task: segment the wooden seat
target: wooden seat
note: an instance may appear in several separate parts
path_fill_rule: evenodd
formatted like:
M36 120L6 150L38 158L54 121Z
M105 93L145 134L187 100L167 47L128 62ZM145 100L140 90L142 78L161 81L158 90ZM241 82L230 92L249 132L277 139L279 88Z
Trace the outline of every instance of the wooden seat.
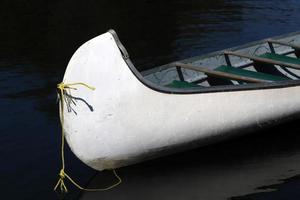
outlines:
M279 59L283 59L283 57L275 59L272 59L276 57L276 56L273 55L273 58L267 58L263 57L264 55L258 56L247 55L242 53L229 51L225 51L224 54L226 55L230 55L237 56L242 58L246 58L252 60L256 62L265 63L274 65L278 65L291 68L298 69L299 71L300 67L300 63L297 63L299 62L293 59L295 59L299 60L296 58L289 57L285 56L284 61L283 61ZM265 56L268 56L267 53ZM281 56L283 55L279 55L277 56ZM277 55L276 53L275 55ZM291 59L289 58L293 58Z
M230 66L223 65L215 69L215 71L218 71L232 74L236 75L241 76L258 79L260 80L271 81L284 81L289 80L288 78L272 75L264 73L247 70L246 69L242 69Z
M258 57L270 59L282 62L296 64L300 64L300 59L284 55L281 55L273 53L266 53L261 55Z
M240 81L245 82L254 83L258 83L271 82L268 80L258 79L250 77L233 74L219 71L210 69L207 67L200 66L196 66L191 64L176 62L172 64L169 65L172 66L173 66L195 71L201 72L208 75L212 77L223 78L223 79Z
M268 39L267 42L269 45L270 49L272 53L275 53L275 49L273 45L274 44L282 45L283 46L287 46L293 49L294 49L294 53L298 59L299 57L300 59L300 45L298 44L293 43L289 42L288 42L277 40Z
M203 69L203 73L205 73L209 76L216 76L216 77L228 80L235 80L243 82L253 82L254 79L257 82L267 82L282 81L286 81L290 79L284 77L272 75L264 73L252 71L244 69L242 69L230 66L222 65L211 71L213 71L214 72L208 71L205 72ZM175 88L195 88L204 87L202 86L184 81L175 80L169 84L165 85L166 87ZM223 75L216 72L220 72L225 74L225 76L221 76ZM217 73L212 73L215 72Z
M278 40L269 39L266 41L270 44L277 44L290 47L296 50L300 50L300 45L292 43L290 43Z

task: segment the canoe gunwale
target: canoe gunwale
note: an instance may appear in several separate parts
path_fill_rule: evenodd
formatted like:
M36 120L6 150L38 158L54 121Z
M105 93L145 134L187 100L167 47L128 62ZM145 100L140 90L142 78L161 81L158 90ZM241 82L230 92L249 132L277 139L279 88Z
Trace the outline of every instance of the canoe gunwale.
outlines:
M161 93L172 94L194 94L207 93L228 92L253 90L272 89L276 89L292 87L300 86L300 80L292 80L272 82L260 83L255 83L240 85L233 85L215 86L199 88L190 88L182 90L182 89L171 88L159 85L156 84L144 78L142 74L136 69L129 56L126 49L121 42L116 32L112 28L108 32L112 35L120 51L125 62L131 71L138 80L145 86L153 90ZM250 46L264 42L267 42L268 39L262 40L250 43L229 49L233 51L239 49L245 48ZM284 35L271 38L273 39L279 39L300 34L300 32L291 33ZM199 56L183 60L179 62L185 63L192 62L190 61L203 58L203 56ZM205 55L206 57L215 55L219 54L225 50L222 50ZM163 65L167 67L169 65Z

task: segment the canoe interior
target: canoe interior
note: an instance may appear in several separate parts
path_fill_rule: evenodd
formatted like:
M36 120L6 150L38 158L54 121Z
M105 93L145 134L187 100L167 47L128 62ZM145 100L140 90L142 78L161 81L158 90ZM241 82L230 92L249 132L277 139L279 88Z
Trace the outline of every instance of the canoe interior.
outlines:
M204 88L222 86L238 86L252 84L263 84L272 82L283 83L295 81L300 79L300 32L285 35L263 40L237 47L216 52L209 54L180 61L175 63L171 63L141 72L143 78L160 87L182 90L192 89L201 90Z

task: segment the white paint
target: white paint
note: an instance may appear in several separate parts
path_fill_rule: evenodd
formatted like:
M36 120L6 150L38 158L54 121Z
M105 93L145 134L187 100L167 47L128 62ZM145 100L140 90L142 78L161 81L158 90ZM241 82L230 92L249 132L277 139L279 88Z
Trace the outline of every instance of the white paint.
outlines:
M180 95L161 93L150 89L141 83L132 73L123 59L113 37L110 33L106 33L89 41L80 47L73 56L66 70L64 78L65 83L83 82L95 87L95 92L80 86L78 90L72 91L72 95L83 99L93 106L93 112L81 101L77 101L77 105L72 107L78 113L68 112L65 108L65 126L67 142L78 158L93 168L99 170L115 168L138 162L154 156L159 156L162 149L172 152L172 146L178 146L195 141L200 141L215 136L220 137L225 134L230 135L243 128L256 127L269 123L273 120L281 120L291 115L299 113L300 87L293 87L277 89L252 90L236 92L226 92ZM239 134L243 134L242 130Z

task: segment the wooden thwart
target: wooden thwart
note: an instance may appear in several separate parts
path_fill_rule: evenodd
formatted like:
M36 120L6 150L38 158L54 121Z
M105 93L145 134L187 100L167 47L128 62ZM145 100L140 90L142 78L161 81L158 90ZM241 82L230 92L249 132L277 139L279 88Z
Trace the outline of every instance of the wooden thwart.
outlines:
M283 66L295 69L300 69L300 65L299 64L295 64L281 61L265 58L260 57L256 56L252 56L243 54L241 53L229 51L225 51L224 54L237 56L242 58L246 58L257 62L267 63L270 64Z
M300 50L300 46L295 44L291 44L286 42L270 39L268 39L267 42L275 44L283 45L284 46L288 46L297 50Z
M173 62L173 66L196 71L202 72L208 75L214 76L216 77L229 79L238 81L242 81L252 83L261 83L270 82L270 81L253 78L248 77L244 76L236 75L224 72L216 71L206 68L202 66L195 66L191 64L187 64L179 62L175 62L174 64Z

